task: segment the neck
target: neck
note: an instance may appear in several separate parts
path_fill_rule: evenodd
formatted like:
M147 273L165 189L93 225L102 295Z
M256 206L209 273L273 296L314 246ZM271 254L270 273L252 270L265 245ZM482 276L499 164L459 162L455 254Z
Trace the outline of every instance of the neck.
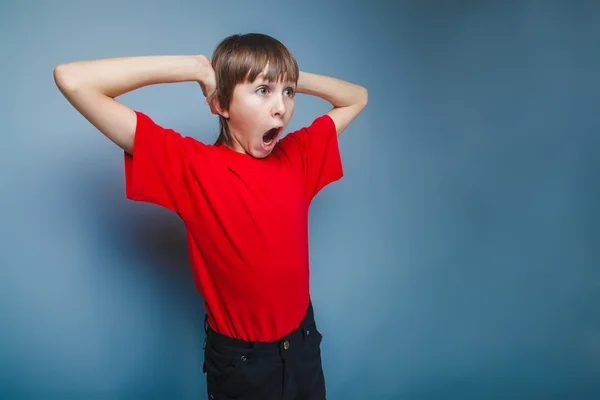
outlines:
M237 140L233 134L231 134L231 140L224 143L224 145L233 151L244 154L248 154L247 153Z

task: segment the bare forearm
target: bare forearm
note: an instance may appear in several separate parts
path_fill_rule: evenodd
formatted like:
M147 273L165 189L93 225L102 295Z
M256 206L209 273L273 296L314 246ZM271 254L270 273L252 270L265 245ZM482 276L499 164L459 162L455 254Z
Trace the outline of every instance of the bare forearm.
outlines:
M209 83L212 69L207 57L201 55L185 56L148 56L128 57L74 62L58 65L54 70L54 79L58 88L75 109L108 138L128 153L133 155L133 149L137 118L133 110L115 99L116 97L147 85L187 81L198 81L204 88Z
M148 56L128 57L75 62L59 65L54 72L56 82L60 89L64 91L79 89L97 91L107 96L115 98L123 94L147 85L187 81L200 81L201 76L203 56L189 55L179 56Z
M345 107L357 104L366 104L368 99L367 91L364 87L335 78L301 71L298 80L297 92L299 93L317 96L329 102L335 107Z

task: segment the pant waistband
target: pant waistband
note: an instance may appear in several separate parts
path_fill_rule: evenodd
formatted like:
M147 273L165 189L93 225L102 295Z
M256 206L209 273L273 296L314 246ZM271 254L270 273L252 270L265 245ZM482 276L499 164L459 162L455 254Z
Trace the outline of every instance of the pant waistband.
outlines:
M269 342L252 342L234 338L221 334L217 332L209 326L207 316L205 316L205 321L204 323L206 335L206 340L214 344L239 349L266 350L273 349L271 350L279 349L285 346L287 341L293 340L295 336L304 335L308 328L310 328L315 324L314 313L311 300L309 304L305 315L298 328L281 338L277 340Z

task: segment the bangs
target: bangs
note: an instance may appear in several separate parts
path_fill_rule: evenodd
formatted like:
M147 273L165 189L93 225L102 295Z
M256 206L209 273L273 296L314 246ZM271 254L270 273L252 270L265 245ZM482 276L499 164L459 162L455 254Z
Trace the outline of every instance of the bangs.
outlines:
M232 78L237 82L253 82L260 74L266 81L283 81L297 83L299 72L298 66L296 60L285 46L278 41L270 37L262 35L253 35L249 34L238 38L237 42L227 58L227 63L224 73Z
M241 72L246 71L243 81L252 82L260 75L267 81L280 81L297 83L298 77L298 69L294 59L286 54L277 54L277 52L270 52L266 51L261 54L252 53L248 55L241 66Z

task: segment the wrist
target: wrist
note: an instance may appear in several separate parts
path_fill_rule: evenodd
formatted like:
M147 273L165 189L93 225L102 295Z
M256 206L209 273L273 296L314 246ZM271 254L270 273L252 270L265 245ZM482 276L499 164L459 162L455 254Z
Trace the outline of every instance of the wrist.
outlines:
M322 97L321 88L323 82L319 80L322 79L322 76L312 73L301 71L300 70L297 83L296 92L300 94L311 95L319 97Z
M309 76L310 74L303 71L299 71L298 79L297 83L296 92L299 93L304 94L308 94L307 91L307 84L310 83L306 81L310 79Z
M206 83L210 78L210 71L212 70L212 66L210 61L207 56L201 54L198 55L194 56L195 62L195 72L196 80L200 83Z

